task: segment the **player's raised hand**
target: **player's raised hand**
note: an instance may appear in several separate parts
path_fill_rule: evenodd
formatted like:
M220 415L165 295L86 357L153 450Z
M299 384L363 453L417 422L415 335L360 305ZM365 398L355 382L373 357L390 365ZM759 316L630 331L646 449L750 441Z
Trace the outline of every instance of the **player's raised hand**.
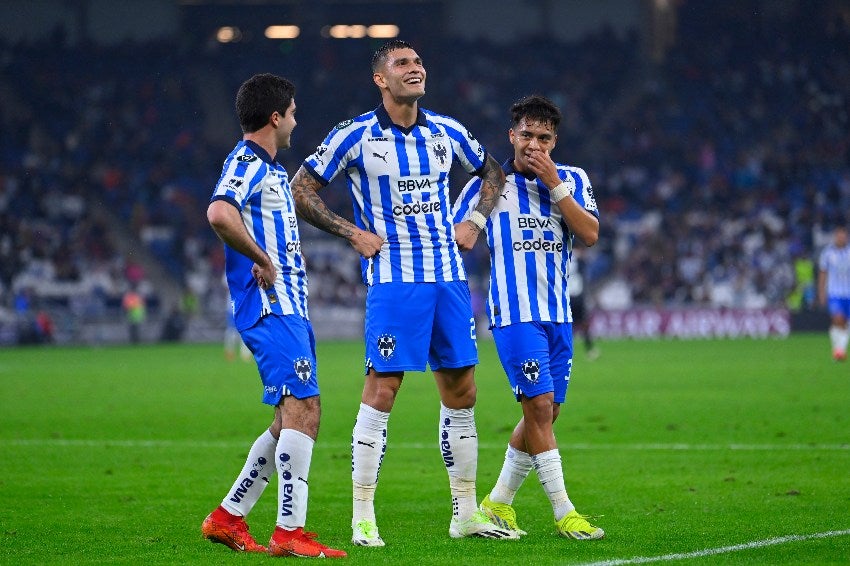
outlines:
M534 173L544 184L551 189L561 183L561 179L559 178L557 168L548 151L536 149L530 151L526 158L529 166Z

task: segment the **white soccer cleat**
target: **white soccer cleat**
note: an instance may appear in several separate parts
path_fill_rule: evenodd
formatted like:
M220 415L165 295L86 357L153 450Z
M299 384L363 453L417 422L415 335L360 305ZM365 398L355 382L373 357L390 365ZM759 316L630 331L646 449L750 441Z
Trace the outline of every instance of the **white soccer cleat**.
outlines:
M376 547L382 547L386 545L379 534L378 528L375 522L364 520L360 520L353 527L352 543L357 546Z
M478 509L472 516L464 521L460 521L453 517L450 526L449 533L452 538L475 537L494 539L507 539L514 540L519 539L518 533L512 530L501 527L492 522L489 517Z

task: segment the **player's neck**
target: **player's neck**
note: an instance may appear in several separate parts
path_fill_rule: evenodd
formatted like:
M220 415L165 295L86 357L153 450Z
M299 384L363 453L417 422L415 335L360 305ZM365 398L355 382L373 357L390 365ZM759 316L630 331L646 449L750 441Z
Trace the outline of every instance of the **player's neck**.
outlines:
M392 122L397 125L408 129L416 123L418 115L418 100L398 100L391 97L385 97L383 101L384 107Z
M274 132L266 132L266 127L256 132L243 134L243 140L247 141L251 141L255 143L265 150L272 159L274 159L277 153L278 149L274 135Z

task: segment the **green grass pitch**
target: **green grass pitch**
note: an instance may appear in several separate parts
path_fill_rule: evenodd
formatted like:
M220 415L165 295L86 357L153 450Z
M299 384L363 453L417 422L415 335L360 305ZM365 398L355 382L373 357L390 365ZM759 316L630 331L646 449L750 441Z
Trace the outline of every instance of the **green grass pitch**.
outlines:
M322 542L347 550L351 564L626 564L630 563L709 564L847 564L850 553L850 364L831 361L827 335L794 335L786 340L603 342L601 359L587 362L579 344L569 394L556 427L569 494L581 513L595 514L608 535L603 541L577 542L556 537L549 504L533 472L514 501L520 523L530 534L519 541L453 540L448 537L450 510L448 481L437 446L438 398L431 374L408 374L389 424L389 446L377 492L377 519L387 548L354 548L350 543L350 436L361 393L362 344L325 341L318 348L323 417L311 471L307 529L319 531ZM270 421L272 411L260 403L261 388L253 363L226 362L220 344L129 347L0 349L0 564L266 564L275 559L258 555L240 555L200 538L202 518L218 504L243 464L249 445ZM508 435L519 416L491 342L481 341L476 416L479 436L478 497L487 493L498 475ZM275 518L276 486L273 482L248 519L257 540L267 543Z

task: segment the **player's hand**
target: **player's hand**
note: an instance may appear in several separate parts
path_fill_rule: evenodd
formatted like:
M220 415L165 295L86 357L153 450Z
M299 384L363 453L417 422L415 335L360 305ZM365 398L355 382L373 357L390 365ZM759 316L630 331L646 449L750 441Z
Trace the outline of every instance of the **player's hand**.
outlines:
M263 265L255 263L252 268L252 274L261 289L266 290L270 289L274 284L276 277L276 268L270 259Z
M481 231L475 224L470 221L465 221L454 225L455 231L455 240L459 247L463 251L468 251L472 249L477 241L478 236Z
M383 245L384 241L381 237L369 231L362 230L358 230L349 237L349 242L356 251L363 257L367 259L375 257L380 251Z
M562 183L558 173L556 165L548 152L540 150L531 150L527 157L527 161L529 166L532 171L545 185L551 189Z

